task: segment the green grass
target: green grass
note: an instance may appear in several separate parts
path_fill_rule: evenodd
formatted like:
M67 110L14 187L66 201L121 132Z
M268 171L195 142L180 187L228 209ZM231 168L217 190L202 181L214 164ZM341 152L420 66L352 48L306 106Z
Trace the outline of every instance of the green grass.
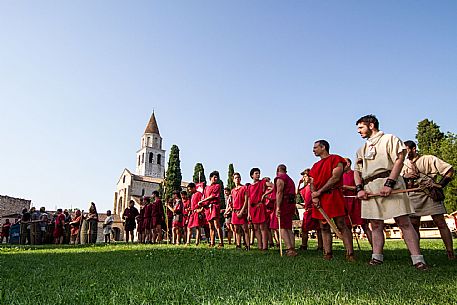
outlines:
M334 242L334 260L329 262L323 260L320 254L314 250L303 252L296 258L280 257L278 251L272 250L266 253L255 251L236 251L233 246L220 250L203 246L129 245L124 244L71 247L8 247L0 248L0 304L457 304L457 262L448 262L441 240L422 240L426 260L433 267L427 272L418 272L412 266L403 241L390 241L386 242L385 261L383 266L369 267L366 263L370 256L370 248L366 242L362 242L362 252L357 252L358 263L347 263L344 259L344 251L341 242ZM311 241L311 250L316 245Z

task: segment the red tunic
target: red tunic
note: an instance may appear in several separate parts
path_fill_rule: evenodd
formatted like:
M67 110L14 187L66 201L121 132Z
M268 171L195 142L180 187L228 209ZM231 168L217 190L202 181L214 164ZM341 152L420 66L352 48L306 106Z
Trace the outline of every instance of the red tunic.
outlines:
M344 198L345 203L345 207L347 212L348 218L346 221L347 224L350 225L352 220L352 225L360 225L364 224L364 220L361 217L361 201L357 198L354 197L350 198ZM343 185L348 186L356 186L354 178L354 171L350 170L343 174ZM356 196L356 192L351 190L343 190L343 196ZM350 216L350 221L349 219Z
M256 183L248 185L248 195L250 202L250 209L249 213L251 217L253 224L260 224L266 222L266 210L265 205L262 201L262 196L265 190L266 180L262 179Z
M204 191L204 198L208 198L209 197L214 196L215 198L211 200L204 203L206 220L209 221L214 219L219 218L220 212L220 190L221 186L217 183L216 183L206 187Z
M267 202L267 210L271 210L270 217L270 229L275 230L279 229L278 216L276 216L276 187L273 187L273 193L272 191L270 195L268 195Z
M191 212L190 201L188 198L187 200L183 200L183 225L186 226L187 226L190 213Z
M160 199L156 199L151 205L151 228L155 228L159 225L164 221L164 212L162 202Z
M142 233L144 233L144 208L142 205L140 208L139 215L137 217L137 232L141 234Z
M62 212L61 214L58 214L56 219L55 221L55 225L53 234L54 238L58 238L64 235L64 226L65 216Z
M345 166L347 160L337 155L329 155L329 156L315 163L311 169L309 174L314 180L314 189L319 190L332 176L333 170L341 163ZM341 187L343 184L343 180L341 176L341 180L337 182L333 189L324 193L320 197L320 204L322 208L327 214L331 218L342 216L346 216L344 199ZM316 219L325 219L317 209L313 209L312 217Z
M151 219L152 215L152 205L153 204L149 203L144 206L144 207L143 226L145 230L150 230L152 227Z
M11 223L4 223L2 226L2 231L1 236L4 237L9 237L9 233L11 225Z
M181 200L177 200L176 199L175 204L173 207L174 211L173 214L173 218L172 227L175 228L182 228L183 226L183 212L184 208L183 204Z
M302 228L303 231L308 231L315 230L319 229L319 225L317 221L316 220L312 218L313 205L312 201L312 197L310 187L310 185L306 185L305 187L300 190L300 194L304 201L304 204L305 212L303 213Z
M295 200L295 184L291 178L287 174L279 173L275 180L275 187L277 180L281 180L284 182L283 195L282 203L280 209L281 217L280 215L281 225L281 229L285 229L292 230L292 222L296 207Z
M201 201L202 195L203 194L199 192L195 192L191 197L191 213L189 217L188 226L190 228L198 227L203 226L203 217L204 217L203 213L198 213L195 211L199 208L198 206L198 202Z
M246 186L235 187L231 192L232 200L233 211L232 216L232 224L237 225L242 225L247 223L247 212L246 210L244 215L239 215L243 217L238 217L238 212L242 209L245 202L245 199L247 188Z

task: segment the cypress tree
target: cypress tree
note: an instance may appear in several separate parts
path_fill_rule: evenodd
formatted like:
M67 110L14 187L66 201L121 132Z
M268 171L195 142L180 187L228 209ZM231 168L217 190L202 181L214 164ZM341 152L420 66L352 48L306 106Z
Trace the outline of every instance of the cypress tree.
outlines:
M179 154L179 150L178 146L174 145L171 148L169 158L168 166L166 174L165 183L165 201L172 197L173 191L181 191L182 174L181 174Z
M418 142L418 146L419 152L423 155L431 154L432 155L438 156L440 152L440 146L441 142L444 138L444 134L440 131L440 127L435 122L425 119L418 123L417 130L416 138Z
M234 168L233 164L231 163L228 168L228 173L227 186L231 191L234 187L235 189L235 184L233 180Z
M194 168L193 182L195 183L204 182L206 185L206 179L203 166L202 163L196 163L195 167Z

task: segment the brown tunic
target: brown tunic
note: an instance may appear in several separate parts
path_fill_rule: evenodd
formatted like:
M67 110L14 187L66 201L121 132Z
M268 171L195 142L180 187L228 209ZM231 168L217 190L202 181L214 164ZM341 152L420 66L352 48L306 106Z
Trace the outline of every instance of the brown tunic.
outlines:
M436 178L438 174L444 176L452 167L451 165L436 157L431 155L424 155L417 158L412 161L408 159L405 162L402 171L402 175L413 173L420 176L414 181L418 185L431 180L436 183ZM435 201L425 193L422 191L417 192L409 192L408 195L415 210L414 216L423 216L445 214L446 210L443 201Z

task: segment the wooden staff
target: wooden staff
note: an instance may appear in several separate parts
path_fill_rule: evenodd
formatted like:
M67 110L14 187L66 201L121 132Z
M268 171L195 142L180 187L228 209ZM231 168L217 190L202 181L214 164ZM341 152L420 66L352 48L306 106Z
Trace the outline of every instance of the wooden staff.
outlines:
M353 231L353 223L351 218L350 215L347 215L350 222L351 227L351 231L354 236L355 236L358 247L358 250L361 251L361 249L358 238L357 234L354 232Z
M78 238L79 238L79 244L82 244L81 239L81 234L82 228L83 218L84 218L83 216L84 210L81 210L81 214L79 223L79 227L78 236L76 237L75 244L75 246Z
M280 254L281 258L283 256L282 245L281 227L281 223L280 216L276 218L278 218L279 237L280 249Z
M342 235L336 226L331 220L329 217L322 208L323 207L319 207L321 206L317 207L318 210L323 216L330 226L337 236L338 238L343 239L343 237Z
M408 189L393 190L390 195L397 194L408 193L406 192L420 191L423 189L419 187L416 188ZM369 199L370 198L374 197L378 197L382 196L381 194L377 193L373 194L368 194Z
M419 191L423 191L423 188L419 187L416 188L406 189L393 190L391 193L391 195L395 194L399 194L403 193ZM378 193L376 193L372 194L368 193L368 198L379 197L385 197ZM357 195L352 195L350 196L343 196L346 198L358 198Z

